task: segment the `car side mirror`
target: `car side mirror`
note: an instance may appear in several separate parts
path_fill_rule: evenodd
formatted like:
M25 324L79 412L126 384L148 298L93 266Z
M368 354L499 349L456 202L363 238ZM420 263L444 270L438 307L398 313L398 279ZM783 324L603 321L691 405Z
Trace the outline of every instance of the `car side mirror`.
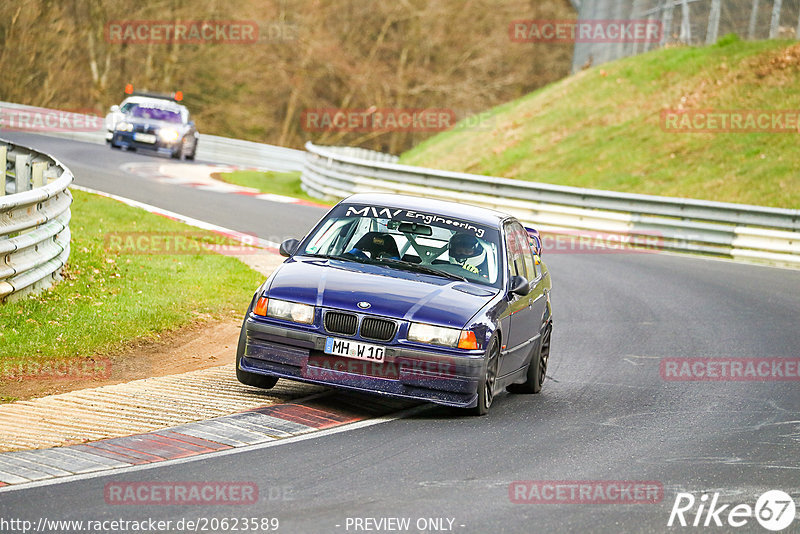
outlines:
M120 109L119 105L112 105L110 108L110 112L112 113L116 113L120 111Z
M300 242L296 239L292 238L284 241L280 244L279 251L280 254L285 257L289 257L293 255L297 249Z
M528 280L524 277L516 275L511 277L510 283L509 294L513 295L522 296L527 294L529 290L529 284Z

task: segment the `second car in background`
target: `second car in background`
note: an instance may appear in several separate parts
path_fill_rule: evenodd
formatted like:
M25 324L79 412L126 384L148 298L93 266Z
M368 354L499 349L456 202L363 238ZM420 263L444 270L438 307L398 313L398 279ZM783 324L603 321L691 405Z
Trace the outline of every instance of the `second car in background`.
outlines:
M187 108L167 97L144 95L135 95L125 99L119 107L113 106L106 118L107 138L112 148L145 149L182 159L194 159L197 148L198 133Z

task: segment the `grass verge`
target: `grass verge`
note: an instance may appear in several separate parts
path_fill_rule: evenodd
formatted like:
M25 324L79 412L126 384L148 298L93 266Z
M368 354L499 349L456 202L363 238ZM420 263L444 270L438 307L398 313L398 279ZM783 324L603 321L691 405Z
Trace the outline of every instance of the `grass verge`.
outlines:
M292 172L258 171L243 170L224 173L214 173L214 178L231 184L253 188L263 193L275 194L327 205L332 205L336 203L309 196L301 187L301 173L297 171Z
M793 208L800 208L800 158L796 157L798 133L721 133L667 132L662 124L661 110L800 110L800 45L795 41L775 41L741 42L734 36L727 36L714 46L667 48L591 68L491 110L478 127L457 128L431 138L401 156L401 163L486 175L607 190Z
M191 239L218 242L220 237L103 197L73 190L71 253L64 280L41 294L0 305L0 402L14 400L2 393L2 380L29 374L31 370L57 368L66 361L88 360L141 339L153 338L160 333L203 320L242 316L253 292L263 280L263 276L234 258L213 253L161 254L128 254L109 247L108 235L129 233L160 238L190 235ZM148 239L145 244L152 245L158 242ZM198 250L196 245L183 250Z

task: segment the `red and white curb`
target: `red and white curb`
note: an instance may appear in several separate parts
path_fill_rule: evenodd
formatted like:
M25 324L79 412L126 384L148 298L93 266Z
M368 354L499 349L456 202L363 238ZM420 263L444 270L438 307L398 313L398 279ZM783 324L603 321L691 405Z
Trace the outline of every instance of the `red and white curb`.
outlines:
M419 403L375 397L366 402L363 397L337 392L317 395L303 401L267 406L235 414L146 433L57 448L0 453L0 492L31 483L152 464L259 445L371 420L383 422L380 418L409 408Z
M130 163L120 166L123 171L167 184L195 188L201 190L225 194L236 194L273 202L313 206L327 209L331 206L286 196L268 193L263 193L256 189L228 183L213 178L213 174L229 172L240 170L258 170L224 165L210 165L202 164L190 165L174 163Z

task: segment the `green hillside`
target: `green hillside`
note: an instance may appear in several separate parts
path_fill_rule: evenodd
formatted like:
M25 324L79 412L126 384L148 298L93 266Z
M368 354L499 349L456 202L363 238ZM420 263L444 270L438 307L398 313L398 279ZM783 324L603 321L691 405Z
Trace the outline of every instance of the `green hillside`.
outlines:
M800 114L800 43L783 41L742 42L730 35L714 46L669 48L587 69L519 99L492 109L476 128L467 125L433 137L402 156L401 163L533 181L610 190L794 208L800 208L800 158L797 153L800 133L732 133L667 132L662 121L662 110L795 110Z

